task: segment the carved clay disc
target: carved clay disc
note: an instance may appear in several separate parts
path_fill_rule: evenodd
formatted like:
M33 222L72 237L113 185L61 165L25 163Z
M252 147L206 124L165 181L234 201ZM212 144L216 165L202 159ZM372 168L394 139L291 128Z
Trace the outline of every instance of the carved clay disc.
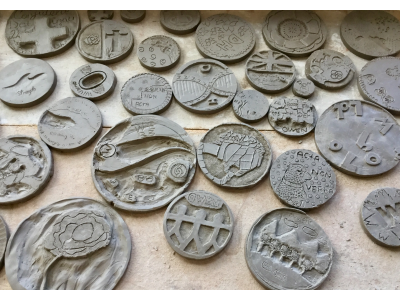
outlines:
M53 148L65 151L75 151L83 148L89 145L100 133L102 129L102 119L101 112L94 103L86 99L78 97L68 97L57 102L43 113L39 119L38 128L40 138L48 145Z
M200 59L189 62L179 68L173 79L172 86L174 95L179 104L186 109L192 112L206 114L218 112L230 104L236 94L238 87L238 83L234 74L227 66L215 60L207 59Z
M176 34L186 34L195 31L201 20L200 11L196 10L162 10L160 13L160 22L163 28L167 31Z
M166 110L171 103L172 97L172 89L168 82L162 77L158 75L149 73L142 73L130 78L124 85L121 90L121 97L124 108L132 114L139 114L143 115L148 114L157 114Z
M164 71L169 69L175 66L178 62L180 58L181 51L179 46L176 41L169 37L161 35L157 35L147 38L142 41L138 47L137 55L140 62L142 66L150 70L155 71Z
M255 122L259 121L264 118L267 114L269 109L269 103L266 97L261 93L257 91L253 90L244 90L237 93L232 103L233 110L236 117L240 120L244 122Z
M315 12L307 11L290 11L271 11L267 16L265 24L262 30L265 41L270 48L280 51L290 56L305 56L322 47L327 37L327 30L325 25Z
M76 69L71 76L69 82L70 87L72 91L76 96L85 98L94 101L102 99L110 95L114 91L117 81L116 77L113 71L108 67L104 65L100 64L87 64Z
M256 35L254 30L251 25L241 18L234 15L226 14L218 14L212 16L201 22L196 31L196 47L203 56L219 60L225 63L232 63L241 61L251 53L255 47Z
M340 170L351 175L362 176L370 176L382 174L390 170L396 166L400 159L400 127L394 117L388 112L382 108L368 101L352 100L345 100L336 103L328 108L321 116L317 124L315 131L315 139L318 150L330 164L336 167Z
M7 243L9 236L7 225L2 217L0 215L0 269L1 269L4 263L4 257L6 250Z
M112 19L114 15L114 11L112 10L88 10L87 12L89 20L92 22L95 21L107 20Z
M247 264L251 272L258 281L266 288L283 290L287 289L300 290L305 290L316 289L327 277L331 269L333 261L333 249L330 241L328 237L321 227L311 218L301 210L290 208L280 208L268 212L258 218L251 228L247 238L245 253Z
M289 136L302 136L307 134L313 130L317 123L318 117L315 107L307 100L296 98L278 97L280 98L275 99L271 105L268 116L269 123L279 133Z
M6 40L11 49L20 55L28 57L47 57L55 55L65 51L73 44L76 36L80 28L80 20L77 11L45 11L35 10L33 11L14 11L8 19L5 31Z
M146 11L144 10L124 10L119 12L122 20L129 23L136 23L141 21L145 18L146 14Z
M117 124L101 138L96 147L93 158L92 175L96 189L108 202L121 209L132 211L148 211L157 209L168 204L185 190L193 179L196 168L196 157L195 146L185 130L175 123L163 117L152 115L145 115L128 118Z
M211 193L204 191L190 191L174 199L165 212L163 224L164 234L169 244L175 252L185 257L199 260L208 258L215 255L224 249L232 236L234 223L233 215L229 207L225 201L219 197Z
M0 139L0 204L8 204L27 200L35 196L41 192L48 182L53 174L53 162L52 155L46 144L31 137L19 135L14 135Z
M347 14L341 23L340 32L341 40L348 49L355 54L366 59L373 59L373 58L397 54L400 50L400 24L399 20L390 14L384 11L374 11L353 11Z
M7 246L5 265L7 279L13 289L40 290L106 290L114 288L126 270L131 254L131 238L127 225L118 213L113 209L95 200L86 198L70 198L53 203L36 211L21 223L11 237ZM27 268L20 268L22 264Z
M246 77L253 88L265 93L279 93L289 88L295 79L295 67L290 58L280 52L269 50L263 50L252 55L246 62L245 71Z
M275 194L279 199L283 203L290 206L301 209L309 209L319 207L330 199L334 194L336 190L336 176L333 170L323 157L309 150L301 149L296 149L287 151L278 157L272 165L270 173L270 183Z
M305 69L305 73L308 79L312 80L318 87L325 89L338 89L343 87L350 83L352 80L356 71L355 65L353 63L350 58L339 52L333 50L324 49L313 52L306 62Z
M240 188L245 188L253 186L262 180L263 177L268 173L272 159L272 153L270 145L264 135L254 128L248 125L241 123L226 123L217 126L209 130L201 139L197 152L198 163L204 175L214 183L223 187Z
M0 71L0 98L6 105L17 107L29 107L37 104L49 97L54 90L57 83L56 74L50 65L46 62L42 60L33 58L29 58L16 61L8 65Z
M315 88L314 83L310 80L306 78L300 78L302 79L298 79L293 83L292 90L292 91L294 95L299 97L308 98L312 96L314 92Z
M400 113L400 59L392 57L383 57L381 58L377 58L369 62L362 68L358 78L358 88L360 93L364 99L372 101L377 104L394 113Z
M90 23L79 31L76 45L79 52L86 60L96 63L96 62L108 64L117 62L128 56L132 50L134 42L132 33L126 26L118 22L110 20L103 20Z
M377 189L371 192L364 201L361 210L361 221L363 229L372 240L378 244L383 246L398 247L400 246L400 226L398 210L400 203L400 189L387 187Z

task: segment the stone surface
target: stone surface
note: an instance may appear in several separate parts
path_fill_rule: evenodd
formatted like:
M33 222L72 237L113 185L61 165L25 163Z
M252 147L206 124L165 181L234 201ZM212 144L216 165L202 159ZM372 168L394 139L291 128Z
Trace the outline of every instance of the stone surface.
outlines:
M306 11L302 10L296 11L285 10L281 11L271 11L267 16L262 31L265 41L272 49L280 51L290 56L306 56L310 54L314 51L322 47L327 37L327 30L324 23L317 14L311 11Z
M69 83L71 89L74 94L79 97L83 97L90 100L94 101L102 99L107 97L113 92L117 82L116 76L110 68L104 65L100 64L87 64L80 67L73 72L70 78Z
M68 97L57 102L43 113L38 123L38 129L41 139L49 146L56 149L64 151L76 151L85 147L91 143L101 131L102 127L102 116L96 105L92 102L84 98L78 97Z
M230 209L226 202L219 197L211 193L204 191L190 191L175 198L166 210L163 222L164 235L171 247L179 254L185 257L199 260L211 257L222 251L227 245L232 236L234 222L234 218Z
M203 137L197 150L197 157L200 168L206 177L214 183L223 187L232 188L249 188L261 181L268 172L271 165L272 159L271 147L269 141L258 131L252 127L243 123L224 123L209 130Z
M392 57L383 57L381 58L376 58L369 62L362 68L358 78L358 86L360 94L362 95L364 99L369 100L396 114L400 114L400 90L399 86L400 80L400 59Z
M285 204L292 207L304 210L319 207L332 198L336 190L336 176L333 170L323 157L318 154L306 149L291 149L280 156L272 163L270 174L270 183L277 197Z
M246 243L246 260L249 268L257 280L267 288L283 290L289 289L294 290L304 290L315 289L327 278L332 266L333 260L333 248L329 238L321 227L311 218L302 211L296 209L284 208L268 211L258 219L256 221L251 228Z
M316 127L315 134L315 138L316 144L320 152L329 163L343 172L357 176L373 176L382 174L389 171L397 165L400 159L400 126L390 113L369 101L357 100L344 100L333 105L329 108L321 115Z
M289 136L302 136L311 132L316 125L318 118L316 110L310 101L294 97L290 98L282 97L276 99L272 102L268 116L268 119L272 127L281 134Z
M261 93L257 91L253 90L242 90L244 91L237 92L234 99L232 103L233 110L236 117L243 122L249 122L247 123L255 122L259 121L267 115L269 108L269 104L267 98Z
M165 71L175 66L179 61L181 54L179 46L173 39L167 36L160 35L156 35L147 38L140 43L138 47L137 55L139 60L143 67L156 72L159 71Z
M255 46L256 37L255 32L252 26L244 20L235 15L229 14L216 14L202 21L196 31L196 47L203 56L221 61L225 63L233 63L241 61L251 53Z
M101 138L94 150L92 168L92 175L95 186L101 195L110 203L117 208L132 211L140 212L154 210L166 205L185 190L193 179L196 168L196 156L194 144L184 129L172 121L163 117L151 115L143 115L129 118L122 121L111 129L108 133Z
M136 23L141 21L145 18L146 14L146 11L144 10L123 10L125 11L120 11L120 16L123 21L130 23Z
M157 114L162 112L168 108L172 100L172 89L168 82L162 77L156 74L148 73L142 73L130 78L124 85L121 90L121 101L126 110L135 115L138 114L142 115L149 114Z
M111 20L103 20L101 21L96 21L89 24L80 30L76 39L76 47L80 54L87 60L91 62L96 62L108 64L117 62L127 57L132 51L134 43L133 33L122 23Z
M399 237L400 235L399 228L400 230L399 216L400 189L385 187L372 191L365 200L361 208L361 224L370 238L378 244L385 246L396 247L400 247L400 241Z
M16 61L0 70L0 99L9 106L18 107L28 107L33 106L45 100L55 89L57 81L56 74L50 65L41 59L31 58L27 58Z
M3 267L4 263L4 257L6 250L7 242L9 237L9 233L7 225L2 217L0 215L0 269Z
M197 173L188 190L205 190L217 195L226 201L232 210L235 220L235 226L232 238L225 250L216 256L206 260L194 262L174 253L164 237L162 226L165 209L142 214L117 210L129 226L133 244L131 259L126 272L115 289L265 289L253 277L247 267L244 255L245 240L250 228L257 218L267 211L284 206L275 196L267 178L253 188L233 192L215 185L205 177L197 166ZM398 271L400 267L400 253L377 245L365 234L359 221L360 211L363 202L371 191L400 181L400 167L396 166L393 171L373 178L357 178L335 170L337 177L338 189L334 197L320 208L307 212L320 225L329 237L334 248L333 264L330 274L319 289L400 289ZM87 147L76 153L64 153L54 150L55 173L46 188L37 196L26 202L0 207L0 212L9 226L10 232L15 231L19 223L38 209L52 203L57 199L80 196L92 198L106 204L94 187L90 169L95 141ZM57 87L51 96L44 102L28 109L13 109L0 102L0 135L25 134L40 139L36 126L39 118L45 109L61 99L72 95L68 82L71 75L77 68L87 63L73 47L62 54L46 59L57 73L58 81ZM109 66L119 79L116 88L109 98L95 102L102 114L105 128L101 135L105 134L110 127L132 115L123 108L119 92L124 83L135 74L147 72L140 64L135 54L131 54L127 59ZM237 122L232 109L228 108L210 116L191 113L173 101L170 108L161 115L173 120L186 129L196 146L208 129L223 122ZM328 37L323 47L341 52L351 58L358 72L368 62L346 50L340 38L340 22L349 11L316 11L328 28ZM300 147L317 152L313 133L300 138L289 138L272 131L267 118L251 126L261 130L270 142L275 159L286 151ZM317 88L311 100L320 115L333 103L346 99L362 99L355 82L335 92ZM138 42L151 35L168 34L159 23L159 11L148 11L145 20L136 24L125 24L134 32L136 44L132 53L136 53ZM195 33L174 37L183 52L179 65L161 75L170 83L180 65L203 56L194 48ZM268 49L263 39L261 31L268 11L234 11L237 15L249 22L255 29L257 38L255 52ZM4 43L0 43L1 56L0 69L21 58ZM244 76L245 60L229 66L244 89L252 88ZM0 38L4 41L5 25L11 11L0 11ZM304 68L306 58L295 58L296 77L305 77ZM5 267L0 272L0 290L11 289L5 275ZM275 96L267 96L270 103L277 97L283 96L292 97L291 89ZM79 11L83 27L90 22L85 11ZM226 11L201 11L202 19L217 13L226 13ZM390 11L393 15L400 19L400 11ZM120 21L120 15L116 13L113 20Z
M340 27L340 36L345 46L351 51L357 55L366 59L371 59L390 55L394 55L400 51L400 21L393 15L384 11L370 10L372 11L351 11L343 20Z
M348 57L341 53L333 50L325 49L321 49L312 53L306 62L305 71L307 78L311 80L319 87L325 89L337 89L342 88L348 84L351 83L356 71L354 64Z
M195 31L201 20L201 16L200 11L194 10L187 11L181 10L166 10L160 12L160 22L163 28L169 32L180 35L189 33Z
M53 162L52 155L48 147L41 141L30 136L22 135L12 135L0 139L0 205L5 204L11 204L16 202L25 201L33 197L41 192L47 184L53 174Z
M23 56L30 57L49 57L63 52L73 45L77 34L80 28L80 19L77 11L42 11L35 10L31 11L14 11L11 15L7 22L5 33L6 40L9 46L17 53Z
M6 274L12 289L41 290L102 290L113 289L126 270L131 254L131 241L128 227L119 214L109 206L87 198L71 198L55 202L38 210L21 222L10 238L7 247L5 262ZM29 268L19 268L26 264Z

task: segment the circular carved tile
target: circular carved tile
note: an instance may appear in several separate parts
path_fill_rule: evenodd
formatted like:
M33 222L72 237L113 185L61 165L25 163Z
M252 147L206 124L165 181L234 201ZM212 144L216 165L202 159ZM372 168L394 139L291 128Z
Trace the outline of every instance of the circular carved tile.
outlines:
M219 111L229 105L235 96L239 85L233 72L224 64L215 60L209 59L199 59L187 63L179 68L173 79L172 86L174 95L179 104L186 109L193 112L203 114L214 113Z
M318 150L331 165L348 174L358 176L372 176L382 174L392 169L398 164L400 157L400 127L394 117L388 112L382 108L368 101L352 100L345 100L336 103L329 107L320 117L315 130L315 139Z
M148 211L157 209L168 204L185 190L193 179L196 168L196 158L195 147L191 139L184 129L172 121L162 117L153 115L145 115L128 118L122 121L109 130L99 141L95 149L93 157L92 176L96 188L106 201L118 208L130 211Z
M90 62L97 63L105 63L105 64L117 62L127 57L133 49L134 42L132 33L128 27L118 22L110 20L94 21L81 29L77 37L76 45L79 52L84 58Z
M296 73L294 64L287 56L277 51L264 50L250 56L246 63L245 70L246 77L253 88L265 93L279 93L289 88L295 79L295 75Z
M208 258L215 255L224 249L232 236L234 223L233 215L229 207L225 201L219 197L211 193L204 191L190 191L174 199L168 207L165 213L163 222L164 234L170 246L179 254L185 257L199 260Z
M46 62L40 59L32 58L26 58L13 62L1 70L0 71L0 98L6 105L17 107L29 107L40 103L49 97L55 89L57 82L56 74L50 65Z
M361 207L361 221L363 229L372 240L378 244L383 246L396 247L400 247L400 225L398 219L398 210L400 203L400 189L394 188L386 187L377 189L371 192L364 201Z
M303 149L293 149L282 154L273 162L270 173L270 183L275 194L281 202L292 207L302 209L309 209L319 207L330 199L334 194L336 190L336 176L333 170L323 157L309 150Z
M394 55L400 51L400 24L399 20L390 14L384 11L352 11L346 15L341 24L340 31L340 35L343 43L350 51L359 56L366 59L371 59L390 55Z
M76 69L71 76L69 82L70 87L72 91L76 96L85 98L94 101L102 99L110 95L114 91L117 81L116 77L113 71L108 67L104 65L100 64L87 64Z
M53 162L52 155L46 144L31 137L20 135L14 135L0 139L0 164L1 168L0 187L0 204L9 204L27 200L39 194L47 184L53 174Z
M94 103L86 99L78 97L68 97L57 102L43 113L39 119L38 128L39 134L42 140L48 145L53 148L65 151L74 151L79 150L89 145L100 133L102 129L102 119L101 112Z
M181 53L180 48L176 41L169 37L161 35L156 35L145 39L139 44L137 54L139 60L142 66L150 70L155 71L164 71L169 69L175 66L179 61Z
M182 34L186 34L195 31L201 20L200 11L194 10L164 10L160 12L160 22L163 28L167 31L178 35Z
M325 25L315 12L307 11L271 11L267 16L262 32L266 43L271 48L282 52L290 56L305 56L322 47L326 39L327 34L327 30Z
M355 66L350 58L339 52L333 50L324 49L313 52L306 62L305 69L305 73L308 79L312 80L318 87L325 89L337 89L342 88L351 82L356 72Z
M369 100L396 114L400 113L400 90L399 86L400 72L400 59L392 57L384 57L380 58L376 58L369 62L362 68L358 78L358 88L360 93L364 99Z
M172 97L172 89L168 82L162 77L158 75L149 73L142 73L130 78L124 85L121 90L121 97L124 108L132 114L157 114L166 110L171 103Z
M291 136L303 136L311 132L317 124L318 116L315 107L307 100L296 98L278 97L280 98L275 99L271 105L268 116L269 123L276 131L284 135Z
M7 22L5 33L6 40L11 49L20 55L27 57L49 57L63 52L73 45L77 34L80 28L80 20L77 11L46 11L34 10L29 11L17 10L12 13Z
M13 289L40 290L105 290L114 288L126 270L131 254L131 238L127 225L118 213L113 209L94 200L86 198L70 198L53 203L38 210L21 222L11 237L7 246L5 265L7 278ZM21 265L30 266L22 269Z
M251 53L255 46L256 37L255 32L251 25L242 19L234 15L226 14L218 14L210 17L201 22L196 31L196 44L197 48L202 55L214 59L219 60L225 63L232 63L241 61Z
M284 290L288 289L297 290L304 290L317 289L328 276L332 266L333 260L333 249L330 241L328 237L321 227L311 218L301 210L290 208L281 208L267 212L257 219L251 228L247 238L245 253L247 264L251 272L258 281L266 288Z
M269 103L266 97L261 93L257 91L253 90L244 90L237 93L232 103L233 110L236 117L240 120L244 122L255 122L259 121L264 118L267 114L269 109Z
M264 176L268 173L272 159L272 153L270 145L267 139L256 129L248 125L241 123L226 123L217 126L209 130L201 139L197 152L198 163L205 176L214 183L222 187L245 188L253 186L262 180Z

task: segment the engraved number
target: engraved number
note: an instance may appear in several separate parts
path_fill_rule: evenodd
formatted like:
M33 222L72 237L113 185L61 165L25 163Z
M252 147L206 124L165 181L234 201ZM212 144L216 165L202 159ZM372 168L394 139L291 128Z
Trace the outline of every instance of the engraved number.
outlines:
M333 140L330 142L329 149L332 151L340 151L343 147L343 145L339 142L337 140Z
M354 153L353 153L349 151L346 155L340 166L345 168L350 171L355 172L357 169L358 168L350 163L357 157Z
M365 162L370 165L373 166L379 165L380 164L382 160L380 156L377 153L371 152L367 154L366 155L364 158Z
M348 102L350 103L344 102L340 103L336 103L334 106L334 110L337 110L338 112L338 119L344 119L344 112L348 111L351 105L355 107L355 114L358 116L362 116L363 114L362 108L362 104L360 101L354 100L352 100Z

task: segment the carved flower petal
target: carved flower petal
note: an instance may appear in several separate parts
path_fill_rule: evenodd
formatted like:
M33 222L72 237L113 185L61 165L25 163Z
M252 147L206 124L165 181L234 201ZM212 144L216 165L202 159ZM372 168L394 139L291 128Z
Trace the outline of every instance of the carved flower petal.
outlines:
M300 41L305 45L301 46L304 47L308 46L316 41L320 36L319 34L315 33L316 34L312 33L310 33Z
M271 37L272 41L274 41L277 45L281 46L284 45L285 41L285 40L279 33L277 29L274 29L271 33Z

